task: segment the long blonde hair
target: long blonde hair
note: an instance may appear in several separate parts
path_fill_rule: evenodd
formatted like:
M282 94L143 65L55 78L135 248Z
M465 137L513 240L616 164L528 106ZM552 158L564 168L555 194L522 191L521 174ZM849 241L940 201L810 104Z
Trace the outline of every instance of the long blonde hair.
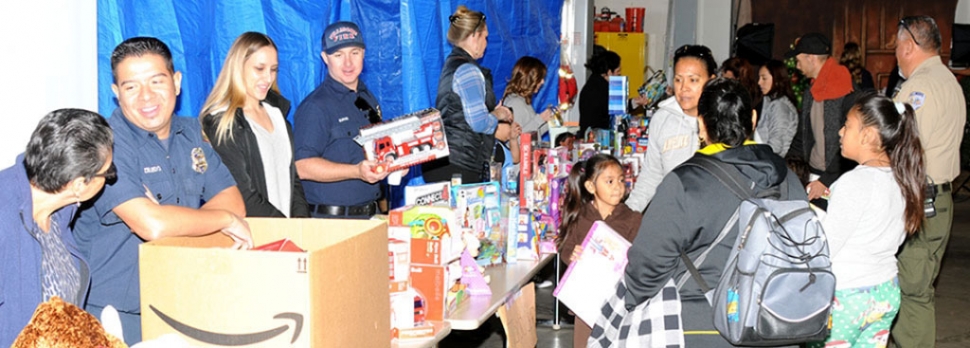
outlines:
M200 121L206 116L224 108L226 110L218 120L215 143L222 143L227 137L232 140L233 136L231 130L235 122L235 110L243 107L246 99L246 88L243 84L243 71L245 63L253 53L264 47L269 46L278 52L277 47L271 38L264 34L256 32L247 32L239 35L230 48L214 86L203 106L200 115ZM277 82L274 80L271 87L272 91L279 93Z
M459 5L454 13L449 17L450 25L447 34L447 39L452 45L456 45L460 42L464 41L470 35L480 32L485 29L485 16L482 12L471 10L463 5Z

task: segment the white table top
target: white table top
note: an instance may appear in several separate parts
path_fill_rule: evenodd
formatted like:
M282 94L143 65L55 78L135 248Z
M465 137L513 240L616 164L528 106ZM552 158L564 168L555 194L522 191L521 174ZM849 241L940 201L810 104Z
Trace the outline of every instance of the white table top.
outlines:
M446 321L429 321L434 326L435 336L421 339L407 339L403 340L399 339L392 341L391 348L430 348L435 347L437 343L444 339L451 331L451 325Z
M496 312L500 305L504 304L509 296L514 294L526 284L530 282L533 276L550 261L555 259L555 254L543 254L538 261L519 260L515 263L485 268L485 275L490 277L490 288L492 292L491 296L469 296L445 318L454 330L475 330Z

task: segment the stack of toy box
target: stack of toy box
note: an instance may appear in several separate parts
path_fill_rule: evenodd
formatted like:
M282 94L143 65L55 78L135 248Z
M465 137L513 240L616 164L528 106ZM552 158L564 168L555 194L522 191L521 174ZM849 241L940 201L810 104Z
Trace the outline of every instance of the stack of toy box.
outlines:
M395 313L404 310L406 299L410 299L416 325L423 320L440 321L466 296L460 282L461 268L458 259L465 247L458 234L460 230L453 209L445 206L406 206L390 211L388 218L390 239L410 241L410 263L408 268L410 273L410 290L399 305L402 309L395 309Z
M426 318L424 306L427 300L418 294L411 286L410 259L410 248L411 244L409 238L399 239L389 238L388 248L389 268L389 280L391 319L391 339L401 339L427 337L433 336L433 326L426 322Z
M547 148L537 148L526 142L530 140L524 133L520 159L522 159L520 176L521 188L518 211L509 213L510 217L514 216L518 220L514 229L510 228L509 238L515 238L515 247L509 246L509 253L516 255L508 259L537 259L540 253L555 253L554 240L558 235L561 218L560 210L568 180L568 176L578 155L565 147Z

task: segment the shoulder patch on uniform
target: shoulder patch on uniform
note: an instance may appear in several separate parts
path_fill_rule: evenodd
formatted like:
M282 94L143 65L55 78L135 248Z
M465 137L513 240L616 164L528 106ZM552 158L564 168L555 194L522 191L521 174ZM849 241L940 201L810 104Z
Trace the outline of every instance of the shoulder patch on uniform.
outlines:
M923 104L925 100L925 94L921 92L911 92L908 98L908 103L912 106L914 110L918 110Z

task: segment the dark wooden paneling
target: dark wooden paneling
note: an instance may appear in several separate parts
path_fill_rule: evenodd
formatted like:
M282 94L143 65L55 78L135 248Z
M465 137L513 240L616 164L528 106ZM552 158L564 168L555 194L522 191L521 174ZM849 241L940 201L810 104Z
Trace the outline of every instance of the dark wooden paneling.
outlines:
M874 76L877 86L884 87L890 72L896 64L894 53L897 24L902 17L912 15L928 15L934 18L941 31L942 45L941 55L946 63L949 57L952 26L957 0L932 0L914 1L892 0L752 0L752 21L759 23L775 23L775 36L773 46L774 57L781 59L797 36L812 32L819 32L831 37L835 57L839 56L845 43L851 41L859 43L863 51L863 58L866 63L866 67Z

